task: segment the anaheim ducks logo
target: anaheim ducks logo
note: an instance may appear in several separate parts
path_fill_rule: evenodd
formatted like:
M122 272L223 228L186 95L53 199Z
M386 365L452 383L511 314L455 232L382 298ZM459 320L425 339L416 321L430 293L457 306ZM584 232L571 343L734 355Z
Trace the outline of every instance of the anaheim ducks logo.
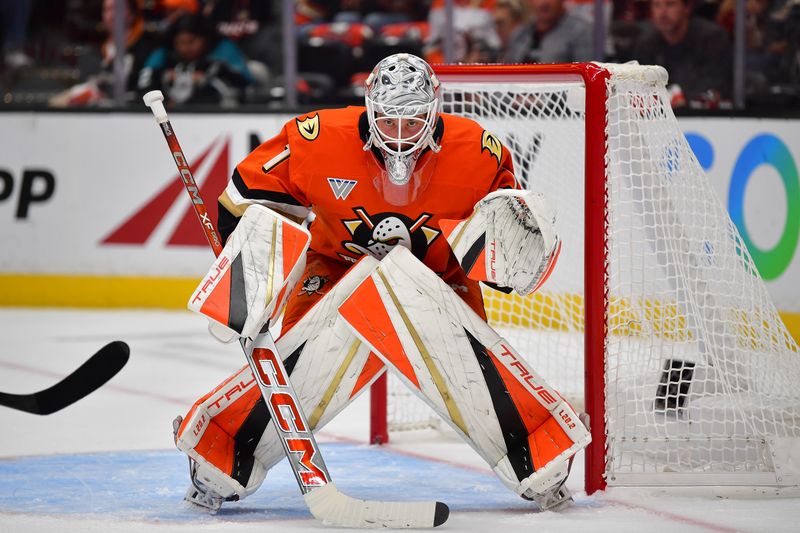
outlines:
M324 286L329 280L328 276L313 275L305 279L302 283L300 291L308 296L324 294L321 291Z
M497 159L498 166L500 164L502 157L502 152L503 148L501 143L495 135L485 130L484 129L482 136L482 145L481 152L487 149L489 153Z
M414 220L400 213L387 212L370 215L361 207L352 209L359 218L342 221L352 237L352 241L343 241L342 246L350 252L356 254L356 258L343 254L339 254L343 259L354 262L361 256L370 255L380 260L384 257L397 245L402 245L409 249L418 259L423 260L431 243L438 237L441 232L434 228L424 224L433 216L425 212Z
M296 119L296 123L298 131L303 138L309 141L314 141L318 136L320 131L319 118L319 114L314 115L303 120Z

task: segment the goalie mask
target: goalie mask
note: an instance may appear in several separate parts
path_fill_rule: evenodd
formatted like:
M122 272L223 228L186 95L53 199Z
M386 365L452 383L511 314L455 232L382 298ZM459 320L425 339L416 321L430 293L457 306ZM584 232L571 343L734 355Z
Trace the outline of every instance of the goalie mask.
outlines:
M392 189L405 186L412 180L419 157L427 147L435 153L441 149L432 136L438 117L440 98L440 84L431 67L418 56L402 53L389 56L378 63L366 80L365 101L369 126L369 137L363 149L377 148L383 156L386 182L383 188Z

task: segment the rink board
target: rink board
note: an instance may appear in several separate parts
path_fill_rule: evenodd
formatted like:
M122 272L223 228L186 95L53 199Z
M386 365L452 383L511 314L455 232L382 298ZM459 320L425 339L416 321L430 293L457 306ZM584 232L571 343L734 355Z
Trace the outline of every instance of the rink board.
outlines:
M160 131L144 108L142 113L90 113L8 112L0 123L0 135L6 140L0 174L0 236L8 253L0 255L0 306L183 308L196 283L213 261ZM800 339L800 255L798 251L800 206L798 167L800 136L797 120L707 117L680 119L680 124L722 203L731 210L734 223L743 231L772 297L793 336ZM283 114L223 114L174 113L170 118L214 219L217 198L235 166L252 148L276 133L291 116ZM56 146L58 150L41 149Z

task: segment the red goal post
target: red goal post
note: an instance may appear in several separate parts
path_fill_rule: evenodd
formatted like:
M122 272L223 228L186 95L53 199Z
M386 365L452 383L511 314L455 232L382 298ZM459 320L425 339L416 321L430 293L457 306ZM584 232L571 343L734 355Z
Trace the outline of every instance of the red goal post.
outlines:
M518 178L525 186L545 193L557 207L557 227L565 246L555 273L538 293L527 299L485 291L488 321L526 357L537 372L589 418L593 441L586 452L586 490L588 494L612 484L800 485L793 449L800 447L800 398L793 383L800 382L799 350L779 318L747 249L696 161L673 115L666 90L667 73L662 67L587 63L556 65L492 65L440 66L435 69L443 84L443 112L470 116L500 138L512 154ZM386 383L382 377L372 394L372 442L387 442L389 434ZM417 427L417 413L403 416L398 426Z

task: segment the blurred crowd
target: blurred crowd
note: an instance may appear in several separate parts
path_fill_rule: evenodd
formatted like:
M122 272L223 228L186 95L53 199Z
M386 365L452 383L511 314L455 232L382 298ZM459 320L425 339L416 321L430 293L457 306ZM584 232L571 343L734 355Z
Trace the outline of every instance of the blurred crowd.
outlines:
M409 52L425 57L429 62L496 63L555 63L598 60L664 65L669 73L673 106L704 109L731 108L733 86L733 42L736 0L605 0L603 15L607 33L599 47L594 39L594 0L454 0L452 40L448 40L445 0L296 0L294 16L298 67L297 87L300 104L343 104L361 101L363 79L376 62L390 53ZM280 107L284 93L281 15L281 0L124 0L124 49L121 62L124 79L124 101L132 102L151 89L163 90L168 106L203 105L231 108L247 103ZM113 35L116 0L0 0L0 87L5 105L106 106L114 104L116 46ZM747 106L800 106L800 0L745 0L745 81Z

